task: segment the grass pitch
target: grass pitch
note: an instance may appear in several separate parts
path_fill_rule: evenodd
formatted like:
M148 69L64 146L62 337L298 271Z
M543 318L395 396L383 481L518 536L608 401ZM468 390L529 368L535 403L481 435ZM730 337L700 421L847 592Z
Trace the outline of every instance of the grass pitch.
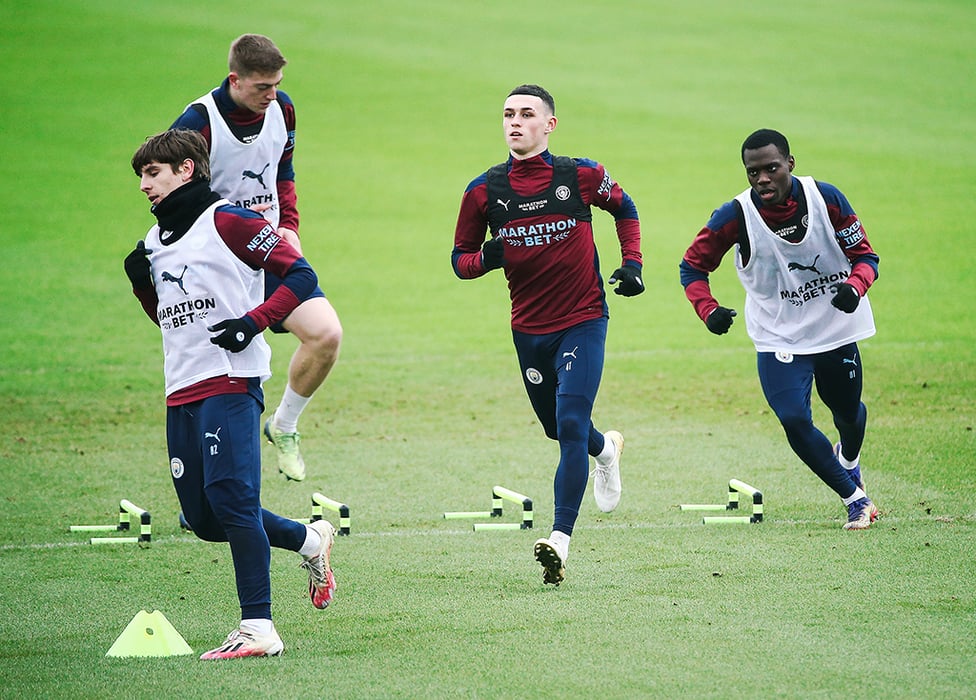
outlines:
M971 323L976 93L971 80L973 21L970 3L906 1L763 6L738 2L495 4L362 2L349 5L298 2L264 5L260 16L232 2L172 3L164 9L95 0L0 6L6 41L0 61L9 83L0 147L9 174L0 260L0 399L6 408L0 463L0 557L5 575L0 610L0 697L228 696L447 697L557 696L648 697L836 697L860 690L891 698L971 698L973 671L976 374ZM198 653L217 644L238 619L229 551L180 532L167 465L159 338L129 291L121 260L152 222L128 163L134 149L223 76L230 39L253 30L273 36L289 59L283 87L298 103L298 186L304 246L347 330L342 359L301 422L310 479L298 485L280 480L267 450L265 504L280 513L307 518L314 490L351 504L353 534L334 546L338 599L326 612L310 608L295 554L276 552L273 559L274 612L287 652L279 659L207 664L193 658L115 659L103 655L139 609L160 609ZM606 370L594 420L626 435L621 507L601 515L587 495L563 586L544 588L530 546L549 527L556 446L542 438L521 388L508 328L507 294L500 274L462 284L448 264L458 203L467 181L505 157L499 110L509 88L536 81L554 92L560 121L553 152L599 159L635 199L643 220L646 294L626 301L612 295ZM719 339L707 333L683 297L676 274L680 256L713 209L746 187L737 152L743 137L758 127L779 128L790 138L799 172L832 182L848 195L881 257L881 278L871 293L879 334L862 344L870 425L864 452L865 478L883 518L866 533L842 533L843 508L792 454L760 394L751 347L741 324ZM477 534L442 512L486 508L495 483L534 498L536 530ZM678 503L723 501L732 476L762 489L767 501L762 525L708 528ZM120 497L153 513L153 545L92 547L68 525L115 521ZM266 386L269 405L278 401L293 340L274 337L275 375ZM712 278L719 301L741 309L742 293L729 260ZM612 224L598 213L594 223L605 266L616 258Z

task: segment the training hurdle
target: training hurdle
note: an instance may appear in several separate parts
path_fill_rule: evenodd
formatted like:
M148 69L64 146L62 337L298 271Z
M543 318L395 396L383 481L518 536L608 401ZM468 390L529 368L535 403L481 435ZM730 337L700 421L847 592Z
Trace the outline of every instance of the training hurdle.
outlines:
M123 531L130 531L131 517L138 517L140 521L140 531L138 536L112 537L90 537L90 544L95 545L99 544L149 542L151 541L151 516L149 512L137 506L127 499L121 499L119 509L119 516L118 523L113 525L70 525L69 532Z
M752 497L752 514L747 516L704 516L702 520L703 524L718 524L757 523L763 521L763 494L757 489L739 479L730 479L728 486L728 495L726 504L682 504L678 507L683 511L725 511L738 510L740 492Z
M319 492L314 492L311 498L312 506L312 511L311 522L322 519L323 508L326 508L337 513L339 517L339 522L338 535L349 535L351 531L351 519L349 506L332 499Z
M532 500L526 496L505 487L496 485L492 490L492 507L490 511L456 511L443 513L444 519L497 518L503 515L505 500L520 505L522 509L522 518L520 523L475 523L473 527L474 531L533 529L533 507Z

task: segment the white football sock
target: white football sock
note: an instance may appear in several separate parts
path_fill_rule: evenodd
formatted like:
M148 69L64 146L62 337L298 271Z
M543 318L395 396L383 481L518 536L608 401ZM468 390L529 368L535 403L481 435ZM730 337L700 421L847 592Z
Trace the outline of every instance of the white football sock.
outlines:
M321 545L321 534L314 529L306 525L306 535L305 540L299 551L302 556L309 557L317 554Z
M603 465L609 464L614 458L616 454L616 447L614 442L608 438L605 437L604 445L602 451L595 457L598 462Z
M565 565L568 554L569 547L571 536L559 531L552 531L548 539L554 546L557 552Z
M256 618L242 620L239 628L243 631L250 632L258 636L270 636L275 630L272 620Z
M273 418L273 422L276 428L281 431L287 433L292 433L297 431L297 424L301 414L311 399L311 397L304 397L296 393L289 385L285 389L281 402L275 412Z
M842 500L845 506L857 500L862 498L866 498L866 493L862 489L858 487L851 496Z

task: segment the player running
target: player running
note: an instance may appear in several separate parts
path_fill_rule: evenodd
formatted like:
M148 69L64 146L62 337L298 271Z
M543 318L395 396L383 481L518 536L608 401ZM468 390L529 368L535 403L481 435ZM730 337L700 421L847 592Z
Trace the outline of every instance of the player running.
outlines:
M132 165L158 222L125 259L125 271L147 315L160 327L163 342L167 441L172 479L186 521L200 539L230 544L242 619L222 645L201 655L202 660L279 655L284 647L271 618L270 547L298 552L308 573L310 598L316 609L328 607L336 587L329 559L335 528L325 519L306 525L261 508L260 415L264 405L261 383L270 376L270 350L260 331L287 315L318 283L315 273L302 256L277 234L273 226L255 212L233 206L210 189L207 144L198 132L174 129L148 139L132 157ZM283 283L264 301L264 273L279 275Z
M533 554L543 568L544 583L557 585L563 580L570 542L588 480L589 456L595 457L594 496L600 511L614 511L621 497L620 458L625 439L618 431L598 432L590 418L601 379L609 314L591 222L592 205L613 214L623 262L608 279L618 295L633 296L643 292L639 215L632 200L597 161L555 156L548 151L548 139L557 124L553 97L538 85L522 85L511 91L503 107L503 127L510 158L472 181L462 197L451 262L459 279L476 279L495 269L503 269L510 291L512 333L524 386L546 436L559 442L560 458L554 477L554 518L551 536L536 541Z
M279 88L286 59L268 37L246 33L232 43L229 56L229 73L220 86L191 103L170 128L186 128L201 132L209 146L213 189L234 204L261 212L296 250L301 251L293 158L295 143L295 107L289 96ZM337 314L317 285L288 316L269 326L274 333L292 332L300 341L288 368L288 380L280 404L265 423L264 434L277 450L279 471L291 480L302 481L307 473L300 447L298 419L337 361L343 332ZM278 275L266 274L266 294L268 298L282 282Z
M876 333L872 313L866 293L878 276L879 258L870 245L860 221L845 197L834 185L791 175L796 163L785 135L765 128L750 135L742 145L741 155L750 187L715 211L688 249L679 267L686 296L711 333L727 334L737 313L733 309L720 306L711 293L709 276L732 246L736 246L735 265L746 292L745 313L746 329L758 352L758 372L765 398L784 428L791 448L804 463L839 496L849 512L844 530L868 529L879 511L866 494L860 467L860 453L865 435L867 412L862 401L862 358L856 342ZM814 383L821 399L830 410L841 440L835 445L812 423L811 390Z

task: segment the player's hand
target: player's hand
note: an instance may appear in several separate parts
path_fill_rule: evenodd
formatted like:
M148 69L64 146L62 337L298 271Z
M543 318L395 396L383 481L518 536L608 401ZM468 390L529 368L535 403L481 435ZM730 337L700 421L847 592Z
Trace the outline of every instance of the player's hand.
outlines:
M303 255L299 236L296 231L286 227L279 227L277 230L278 235L293 247L294 247L299 254Z
M705 322L708 330L715 334L720 335L728 332L733 323L733 319L738 313L733 309L719 306L708 315Z
M486 271L501 268L504 263L504 242L501 236L495 236L484 243L481 250L482 264Z
M645 289L641 276L641 272L635 265L625 264L613 272L608 282L611 286L617 284L614 290L615 294L630 297L635 296L643 292Z
M855 288L851 285L847 283L838 283L831 287L835 292L835 296L830 300L833 306L846 313L853 313L856 309L860 300L860 296Z
M237 353L245 349L258 332L257 327L251 319L245 316L241 318L223 320L206 329L212 332L222 331L219 335L212 337L211 342L231 352Z
M140 240L134 250L128 254L124 261L124 269L132 285L133 289L147 289L153 286L150 264L148 259L148 255L151 251L145 247L144 240Z

